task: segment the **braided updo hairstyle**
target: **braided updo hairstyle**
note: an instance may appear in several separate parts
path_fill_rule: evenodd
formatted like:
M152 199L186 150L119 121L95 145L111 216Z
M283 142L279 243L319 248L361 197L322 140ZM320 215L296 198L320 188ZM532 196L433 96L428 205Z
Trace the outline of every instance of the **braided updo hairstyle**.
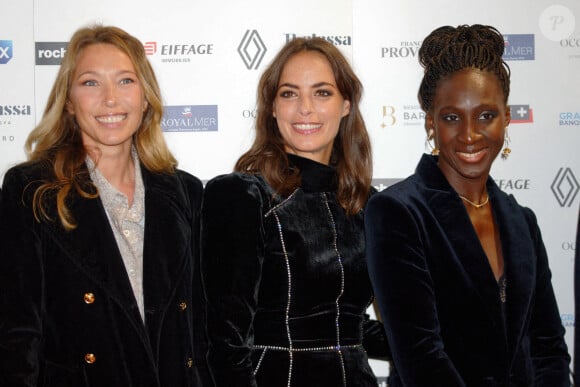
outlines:
M438 82L449 75L465 68L473 68L490 72L496 75L502 88L506 104L508 99L510 87L510 71L509 67L502 58L504 50L504 39L498 30L490 26L475 24L473 25L461 25L457 27L446 26L440 27L431 32L424 40L419 51L419 60L424 70L424 75L419 88L418 97L421 107L426 112L431 110Z

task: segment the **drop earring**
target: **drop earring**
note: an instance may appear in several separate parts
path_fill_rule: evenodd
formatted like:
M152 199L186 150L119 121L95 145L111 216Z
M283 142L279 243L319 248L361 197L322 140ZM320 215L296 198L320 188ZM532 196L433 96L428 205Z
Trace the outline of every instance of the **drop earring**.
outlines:
M429 128L428 133L426 140L426 148L430 149L430 151L431 155L435 156L439 155L439 150L436 146L434 139L434 130ZM433 144L431 144L431 140L433 140Z
M507 160L511 152L511 148L509 146L510 142L510 138L507 132L507 127L506 130L504 142L504 147L502 151L501 152L501 156L502 160Z

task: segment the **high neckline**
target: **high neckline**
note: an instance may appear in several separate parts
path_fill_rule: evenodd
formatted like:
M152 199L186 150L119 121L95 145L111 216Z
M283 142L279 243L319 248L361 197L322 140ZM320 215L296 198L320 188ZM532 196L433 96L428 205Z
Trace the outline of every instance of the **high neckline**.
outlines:
M287 154L289 162L291 167L296 167L300 170L301 180L301 187L304 192L335 192L338 186L336 168L299 156L292 154Z

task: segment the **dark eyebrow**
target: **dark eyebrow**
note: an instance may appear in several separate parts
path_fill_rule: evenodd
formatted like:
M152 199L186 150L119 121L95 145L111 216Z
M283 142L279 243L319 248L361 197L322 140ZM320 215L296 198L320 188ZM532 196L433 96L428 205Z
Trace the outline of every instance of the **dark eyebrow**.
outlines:
M298 89L298 87L299 86L288 83L283 83L285 84L281 84L278 86L278 90L279 89L283 87L287 87L295 89Z
M492 103L485 103L485 102L475 106L476 109L483 110L495 110L499 109L499 105ZM457 106L455 105L447 105L440 108L439 109L440 111L447 110L457 110Z
M323 81L312 85L313 86L310 87L315 88L326 86L329 86L335 88L337 88L337 86L331 83ZM283 87L286 87L294 89L298 89L299 87L296 85L289 83L285 83L280 85L279 84L278 89L279 89Z
M337 88L337 86L331 83L327 82L320 82L315 84L311 87L318 88L316 87L329 86L335 88Z

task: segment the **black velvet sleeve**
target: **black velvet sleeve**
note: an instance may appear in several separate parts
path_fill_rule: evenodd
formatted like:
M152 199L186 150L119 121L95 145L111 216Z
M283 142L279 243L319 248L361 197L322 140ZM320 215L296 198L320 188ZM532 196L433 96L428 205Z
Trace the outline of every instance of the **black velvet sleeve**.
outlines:
M371 197L366 208L366 216L365 220L367 257L370 278L376 295L396 368L405 386L420 387L466 387L465 383L451 360L445 351L440 331L434 288L421 241L421 232L415 219L406 206L394 198L381 193Z
M203 282L207 300L207 329L209 341L208 361L211 373L217 386L231 387L240 386L256 386L250 355L250 347L253 342L253 330L252 326L257 304L257 297L263 259L263 195L255 181L256 177L234 174L215 178L206 185L202 207L201 226L201 255Z
M369 358L377 360L389 361L392 360L391 352L383 324L380 318L375 319L370 319L369 315L365 313L363 325L363 345L367 353ZM375 187L371 186L369 198L376 194L378 192ZM373 306L377 315L379 314L378 310L378 306L375 299Z
M19 169L11 169L4 177L0 210L0 234L2 238L0 245L0 386L36 386L39 369L38 360L39 347L42 337L42 324L41 320L43 295L41 289L43 281L40 258L41 243L40 238L35 230L29 199L24 197L23 193L29 181L26 175Z
M203 187L201 181L188 173L177 170L177 175L180 180L185 191L191 218L192 233L195 237L191 238L192 264L192 270L191 274L192 282L192 290L191 321L192 331L190 336L193 341L191 345L193 349L193 375L194 385L206 387L212 386L211 379L206 359L207 349L207 340L205 320L205 297L202 285L200 263L200 217Z
M391 360L391 354L387 339L382 322L377 320L371 319L366 313L363 325L363 345L367 353L369 358L373 359L386 361Z
M535 387L562 387L571 385L569 368L570 358L564 338L565 329L562 325L560 316L551 282L551 272L549 268L547 254L535 216L531 210L525 209L526 215L535 246L537 263L537 273L534 305L530 323L531 352L534 367L535 381Z

